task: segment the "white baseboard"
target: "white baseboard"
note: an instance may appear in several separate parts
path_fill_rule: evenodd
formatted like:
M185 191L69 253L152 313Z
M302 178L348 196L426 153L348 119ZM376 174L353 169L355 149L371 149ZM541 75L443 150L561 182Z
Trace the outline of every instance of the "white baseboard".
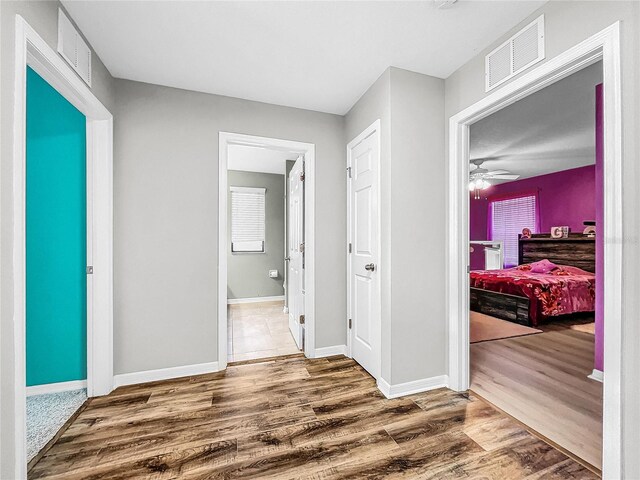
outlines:
M587 377L591 379L602 383L603 381L604 375L603 371L597 370L598 369L593 369L592 373Z
M390 399L427 391L448 386L448 375L442 375L440 376L432 377L399 384L391 385L383 379L380 379L377 384L380 391L384 394L386 398Z
M137 384L155 381L164 380L216 372L220 370L218 362L210 362L206 363L198 364L174 367L115 375L114 378L114 388L127 385Z
M227 304L231 305L236 304L255 303L277 301L284 301L285 299L284 295L280 296L273 296L257 297L245 298L227 299Z
M55 393L83 389L87 388L87 380L76 380L74 381L60 382L47 384L30 386L26 387L26 395L29 396Z
M346 345L335 345L335 346L316 348L314 354L314 358L321 358L330 356L341 355L347 355L348 351Z

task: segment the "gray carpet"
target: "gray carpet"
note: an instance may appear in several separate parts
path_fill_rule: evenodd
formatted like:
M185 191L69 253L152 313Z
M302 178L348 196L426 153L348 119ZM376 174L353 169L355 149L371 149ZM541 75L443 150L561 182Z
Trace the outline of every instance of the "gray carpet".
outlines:
M73 414L84 402L87 398L86 389L75 390L57 393L29 396L26 403L27 415L27 450L28 460L32 459L58 431Z

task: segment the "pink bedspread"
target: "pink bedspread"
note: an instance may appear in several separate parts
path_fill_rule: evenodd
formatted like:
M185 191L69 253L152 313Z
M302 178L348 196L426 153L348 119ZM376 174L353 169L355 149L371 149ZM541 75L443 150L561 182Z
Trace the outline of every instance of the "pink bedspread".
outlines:
M532 273L529 263L515 267L501 270L484 270L472 271L470 275L470 283L471 287L526 297L530 299L529 312L529 317L533 326L550 317L580 312L589 312L595 310L595 274L583 270L576 267L560 265L554 271L544 274Z

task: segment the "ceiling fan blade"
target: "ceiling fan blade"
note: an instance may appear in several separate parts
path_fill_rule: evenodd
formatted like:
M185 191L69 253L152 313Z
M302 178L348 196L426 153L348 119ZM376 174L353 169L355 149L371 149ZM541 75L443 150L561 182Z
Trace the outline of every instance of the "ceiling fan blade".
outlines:
M488 175L484 178L494 179L507 180L514 180L520 177L520 175L511 174L505 175L507 174L501 174L499 175Z
M487 172L490 175L496 175L507 174L511 174L511 172L506 170L495 170Z

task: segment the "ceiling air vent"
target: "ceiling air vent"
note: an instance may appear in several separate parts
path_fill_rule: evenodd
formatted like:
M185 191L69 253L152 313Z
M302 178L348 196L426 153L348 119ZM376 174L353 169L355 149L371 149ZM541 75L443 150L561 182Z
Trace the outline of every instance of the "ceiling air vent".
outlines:
M485 61L486 92L487 92L508 80L530 66L544 59L544 16L542 15L487 55Z
M58 45L57 50L61 55L87 84L91 87L91 50L69 19L60 8L58 14Z

